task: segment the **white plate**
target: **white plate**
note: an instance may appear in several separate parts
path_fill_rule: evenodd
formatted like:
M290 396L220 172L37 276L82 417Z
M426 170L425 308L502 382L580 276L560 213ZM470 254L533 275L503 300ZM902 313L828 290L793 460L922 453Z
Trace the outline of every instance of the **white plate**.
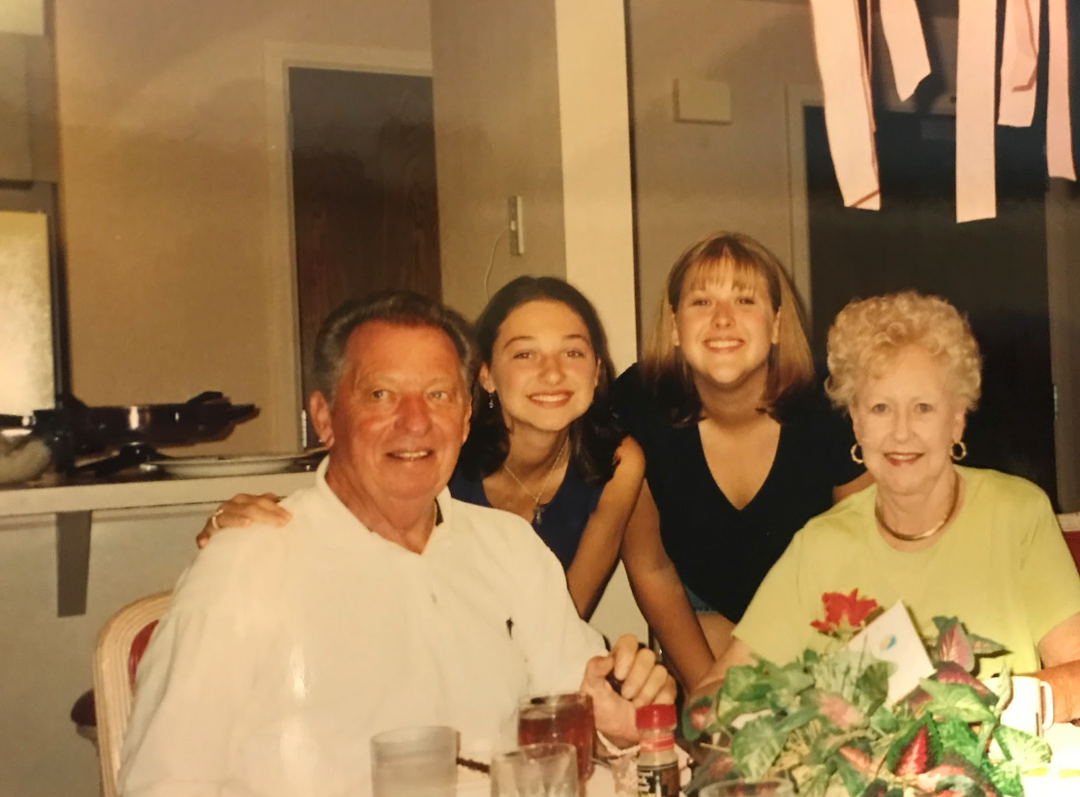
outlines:
M160 471L173 476L195 478L254 475L281 472L298 462L311 457L311 452L298 454L273 454L230 456L229 455L165 459L142 465L143 470Z

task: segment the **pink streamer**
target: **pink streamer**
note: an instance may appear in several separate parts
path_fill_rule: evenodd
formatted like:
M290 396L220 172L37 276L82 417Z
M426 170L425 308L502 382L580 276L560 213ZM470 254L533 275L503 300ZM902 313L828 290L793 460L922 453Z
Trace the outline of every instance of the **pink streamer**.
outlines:
M901 100L906 100L912 95L918 85L931 71L916 0L881 0L879 5L883 29L889 52L898 95Z
M1072 147L1069 88L1069 63L1066 0L1048 0L1049 54L1047 128L1047 150L1048 172L1051 177L1061 177L1072 180L1076 179Z
M998 124L1017 127L1026 127L1032 124L1036 97L1041 0L1005 0L1005 22L1001 68L1000 72L1001 92L998 115Z
M956 213L958 222L992 218L996 215L996 184L994 142L995 63L996 33L996 0L959 0L956 147Z
M816 52L824 93L826 127L835 171L845 206L866 209L880 209L880 196L867 64L864 53L857 0L811 0L811 6Z

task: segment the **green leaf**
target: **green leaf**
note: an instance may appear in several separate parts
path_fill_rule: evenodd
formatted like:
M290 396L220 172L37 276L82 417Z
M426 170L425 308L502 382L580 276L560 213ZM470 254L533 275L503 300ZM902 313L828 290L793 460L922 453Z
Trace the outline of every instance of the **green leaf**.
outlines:
M962 774L950 776L941 780L938 786L938 792L947 792L963 797L1001 797L994 792L989 794L981 783L969 776Z
M936 725L931 718L925 717L922 721L908 730L895 741L886 755L885 764L890 771L900 775L915 775L923 773L937 765L941 757L941 745Z
M813 685L813 677L797 662L792 662L773 673L774 682L777 687L794 695Z
M885 797L889 790L888 784L883 780L879 778L870 783L862 794L862 797Z
M957 719L949 719L943 721L938 726L939 735L944 749L949 750L961 756L975 766L979 766L983 759L983 750L979 744L979 738L967 723Z
M849 700L853 697L857 680L868 660L867 656L861 652L843 649L820 661L812 667L811 672L816 687L820 690L834 693L840 695Z
M795 730L804 726L819 715L817 710L813 705L803 707L798 710L787 715L777 725L777 730L783 734L787 734Z
M921 688L929 694L932 699L923 711L939 717L959 719L965 722L981 722L995 719L993 711L986 706L972 687L965 684L944 684L934 680L925 678L920 681Z
M994 766L987 766L983 771L1000 793L1009 797L1023 797L1024 791L1021 777L1022 767L1017 761L1006 761Z
M851 795L862 795L866 787L866 781L864 777L841 756L837 754L835 761L838 773L848 794Z
M777 729L775 721L772 717L764 716L750 721L734 734L731 751L739 770L747 779L756 780L763 778L778 756L786 740L786 734L780 733Z
M880 706L884 704L888 694L888 684L889 678L896 668L892 662L874 661L867 665L856 681L855 703L867 713L872 713Z
M728 669L721 689L721 695L740 702L762 700L769 694L770 686L770 678L764 674L759 666L736 666Z
M1045 740L1014 728L1001 725L994 730L993 736L1008 759L1015 761L1023 768L1027 768L1039 764L1049 763L1051 756L1051 748Z
M870 721L870 727L879 733L884 734L889 734L896 733L900 727L900 722L891 710L886 705L880 705L872 715Z
M975 669L976 661L972 643L962 625L956 618L951 618L944 628L940 628L939 638L936 647L936 659L940 662L951 662L957 664L966 671L971 672Z
M1007 649L1001 644L993 640L973 634L969 632L968 636L972 643L974 652L977 657L984 657L995 656L1007 652Z

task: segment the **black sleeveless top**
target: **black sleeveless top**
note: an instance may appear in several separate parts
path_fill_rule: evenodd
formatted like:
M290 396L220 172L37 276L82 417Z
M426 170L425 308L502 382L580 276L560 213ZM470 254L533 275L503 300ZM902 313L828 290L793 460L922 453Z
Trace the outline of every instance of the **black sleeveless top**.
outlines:
M736 510L716 483L708 467L696 422L677 428L666 421L642 385L638 366L634 365L617 380L613 396L623 427L641 444L646 460L646 478L659 513L661 540L684 585L732 622L738 623L762 579L787 547L794 534L812 517L828 509L832 503L832 489L859 476L864 470L851 460L849 451L854 439L850 423L831 407L819 386L786 406L773 465L757 494L745 507Z
M540 523L534 526L537 533L558 558L564 569L568 569L573 559L588 519L596 508L604 484L588 484L570 464L556 493L544 507ZM468 479L456 470L449 483L450 494L456 499L482 506L491 506L485 493L482 481Z

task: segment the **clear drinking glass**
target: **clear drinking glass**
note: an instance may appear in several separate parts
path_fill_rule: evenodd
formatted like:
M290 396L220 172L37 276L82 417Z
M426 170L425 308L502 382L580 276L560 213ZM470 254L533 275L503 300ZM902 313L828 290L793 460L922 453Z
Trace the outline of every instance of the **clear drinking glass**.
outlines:
M492 761L490 772L492 797L575 797L579 792L576 756L576 750L573 745L564 743L541 743L526 745L509 752L497 755Z
M758 781L751 781L739 779L717 782L702 788L699 793L699 797L794 797L795 791L791 781L783 778L775 778Z
M567 743L572 744L576 750L580 794L585 794L585 785L592 773L595 729L592 700L590 696L578 693L559 694L535 696L523 699L519 704L518 719L518 744L523 745L546 742Z
M423 726L397 729L378 734L371 739L373 797L454 797L456 791L458 735L453 728L442 726Z

